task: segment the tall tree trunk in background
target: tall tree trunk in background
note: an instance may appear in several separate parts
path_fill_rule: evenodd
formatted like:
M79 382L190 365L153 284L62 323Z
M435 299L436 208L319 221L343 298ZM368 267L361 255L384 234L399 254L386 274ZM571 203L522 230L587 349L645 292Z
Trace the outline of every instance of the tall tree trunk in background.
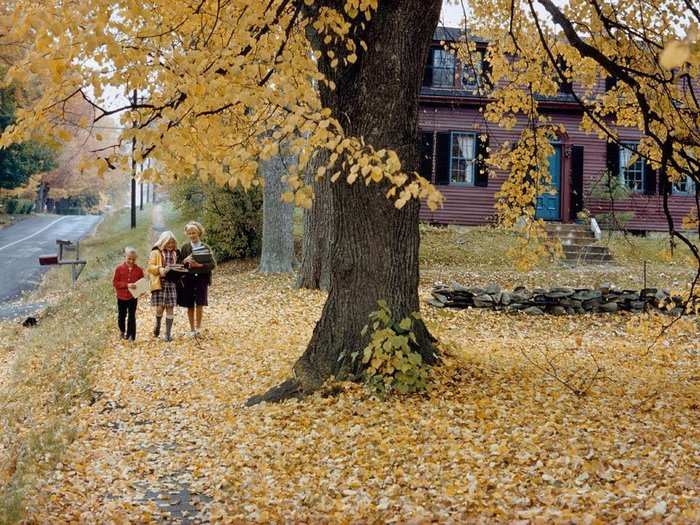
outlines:
M286 203L281 200L282 193L287 190L286 183L281 179L288 173L288 168L294 159L281 153L268 160L262 161L260 167L261 173L264 180L263 203L263 231L261 255L259 267L259 271L265 273L285 273L294 271L295 263L293 233L293 205Z
M43 181L41 181L37 190L37 197L35 205L35 213L43 213L46 204L46 200L48 195L48 189L47 184Z
M332 227L330 243L330 284L329 295L307 349L294 366L294 377L248 402L273 401L304 394L319 388L329 376L343 377L358 372L360 365L350 354L362 351L369 339L360 334L370 312L378 309L377 300L386 300L396 321L419 310L418 288L419 274L419 201L410 201L399 211L385 195L387 188L383 183L366 185L360 180L348 185L343 174L337 183L331 184ZM360 137L377 149L388 148L396 150L407 172L418 168L417 133L418 97L429 46L439 18L442 0L382 0L377 11L357 36L366 42L369 51L360 54L357 62L331 69L325 52L320 64L325 74L335 82L337 90L321 87L322 101L340 121L348 135ZM427 363L437 360L432 338L423 323L419 322L413 326L420 352ZM342 12L346 0L318 0L303 9L309 18L316 18L319 9L329 5Z
M304 227L302 243L302 258L296 283L299 288L328 290L330 283L330 251L329 251L332 215L331 204L330 182L327 177L320 181L316 181L315 176L318 167L328 162L328 152L319 152L310 162L306 172L305 182L313 187L315 197L311 209L304 209Z

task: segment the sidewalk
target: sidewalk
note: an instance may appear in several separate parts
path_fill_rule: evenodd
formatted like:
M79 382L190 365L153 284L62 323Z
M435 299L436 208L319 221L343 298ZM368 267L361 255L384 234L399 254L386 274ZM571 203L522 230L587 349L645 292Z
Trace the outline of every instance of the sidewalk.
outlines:
M164 216L163 203L159 202L152 207L151 217L152 227L151 225L153 241L155 241L161 233L167 229L164 220Z

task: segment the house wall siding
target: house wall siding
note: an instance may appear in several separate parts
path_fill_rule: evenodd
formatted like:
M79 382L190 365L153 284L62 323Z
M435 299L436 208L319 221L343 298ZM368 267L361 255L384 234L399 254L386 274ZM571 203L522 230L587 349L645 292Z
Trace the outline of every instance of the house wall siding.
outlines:
M577 111L551 110L549 114L554 124L563 124L567 132L562 138L564 156L562 162L562 221L569 221L570 181L570 164L569 147L575 145L584 147L583 179L584 191L584 206L594 214L608 212L611 206L604 200L591 198L590 193L592 187L603 177L607 164L607 148L605 140L579 130L581 115ZM507 176L506 172L498 171L489 179L488 187L444 185L437 186L444 196L445 200L443 208L433 212L426 206L421 206L420 219L425 222L445 224L478 225L493 222L495 217L495 196ZM485 121L477 106L428 104L423 102L419 112L419 127L421 131L468 131L488 134L491 151L497 148L505 142L517 140L524 124L522 120L514 129L508 130ZM662 208L662 197L658 195L648 196L634 193L630 198L615 203L615 211L624 212L633 211L634 215L625 226L630 229L663 231L669 228ZM673 195L669 197L669 205L675 222L678 226L694 205L693 196ZM619 130L623 140L639 140L639 132L632 129Z
M631 230L664 231L668 231L669 227L663 208L663 197L659 195L650 196L635 194L628 199L615 203L613 208L609 202L596 199L590 199L586 206L594 214L610 212L612 207L616 215L628 212L634 213L624 225L625 228ZM694 197L686 195L670 195L669 200L669 210L673 218L675 228L680 229L683 220L695 206Z

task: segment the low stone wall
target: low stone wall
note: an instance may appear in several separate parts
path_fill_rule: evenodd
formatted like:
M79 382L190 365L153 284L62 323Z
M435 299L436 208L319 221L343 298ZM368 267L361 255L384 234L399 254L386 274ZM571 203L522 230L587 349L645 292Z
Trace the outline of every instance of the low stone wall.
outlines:
M573 288L559 287L547 289L541 288L528 289L521 285L510 291L503 290L497 285L491 284L483 288L462 286L455 282L448 285L436 284L432 291L432 297L427 301L430 305L441 308L445 307L458 308L485 308L496 310L514 312L520 311L527 314L536 315L548 314L559 315L569 315L589 313L612 313L620 311L639 312L654 309L679 315L683 309L683 298L676 296L672 296L669 291L650 288L640 290L619 290L610 285L604 285L598 288Z

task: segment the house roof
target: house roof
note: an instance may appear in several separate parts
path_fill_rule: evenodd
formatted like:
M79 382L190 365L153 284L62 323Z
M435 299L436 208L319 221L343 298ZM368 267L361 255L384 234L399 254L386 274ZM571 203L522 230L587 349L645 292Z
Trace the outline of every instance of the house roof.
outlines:
M480 95L471 90L446 89L442 88L433 88L426 86L422 86L420 93L420 99L421 103L425 103L478 105L482 105L489 100L488 96ZM561 93L555 96L548 96L536 95L535 98L542 104L543 108L558 108L565 109L577 107L576 101L572 94L565 93Z
M434 32L433 40L438 41L454 42L464 38L465 32L463 29L455 27L450 27L439 25ZM470 35L469 39L474 42L481 43L487 43L487 40L475 35Z

